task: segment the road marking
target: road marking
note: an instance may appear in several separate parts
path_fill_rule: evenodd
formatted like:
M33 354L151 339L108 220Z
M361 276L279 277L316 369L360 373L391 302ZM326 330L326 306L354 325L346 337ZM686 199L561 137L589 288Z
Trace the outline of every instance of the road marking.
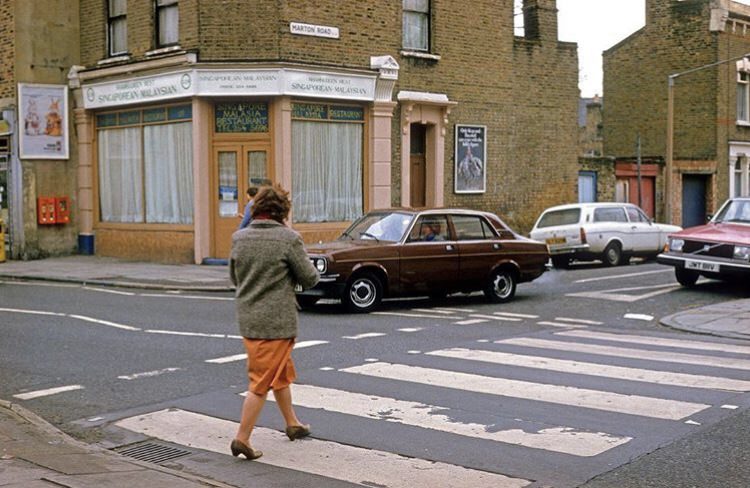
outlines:
M81 287L85 290L93 291L112 294L127 296L134 296L136 293L101 288L92 287L83 285L85 286Z
M386 363L374 363L341 369L340 371L381 378L385 378L454 389L551 403L670 420L680 420L710 407L710 405L623 394L566 386L537 383L420 367Z
M685 424L692 425L700 426L702 424L700 423L692 420L688 420L684 422Z
M493 315L475 314L471 314L470 317L475 318L479 318L491 320L502 321L515 322L519 322L523 319L518 318L499 316Z
M712 389L743 392L750 391L750 381L738 380L727 378L649 370L637 368L614 366L603 364L522 355L486 350L473 350L462 348L452 348L424 353L427 355L444 357L506 365L584 375L683 387Z
M108 321L81 315L77 315L69 314L68 317L78 319L84 321L115 328L131 331L141 331L142 329L135 327L131 326Z
M206 360L203 362L214 364L223 364L247 359L246 353ZM328 341L316 340L309 341L302 341L294 344L294 349L304 348L319 345L326 344L330 343Z
M518 313L502 312L494 312L495 315L499 315L504 316L521 318L534 319L539 318L539 316L537 315L522 314Z
M512 338L508 339L495 341L495 343L572 352L576 352L634 359L641 359L653 361L688 364L733 369L750 370L750 361L733 358L724 358L663 351L653 351L606 346L539 339L525 338Z
M241 338L241 336L236 336L224 334L211 334L207 333L187 332L180 331L162 330L156 330L150 329L143 331L147 333L169 335L188 336L192 337L215 338L227 339L228 338L232 339Z
M468 319L470 320L466 320L455 322L456 325L472 325L476 324L489 322L489 320L485 319Z
M163 375L163 374L178 371L179 371L183 368L166 368L147 372L138 373L131 375L124 375L118 376L118 379L129 380L133 380L137 379L153 377Z
M574 328L578 327L586 327L586 325L580 324L564 323L548 321L540 321L536 323L539 325L549 326L556 327Z
M69 391L79 390L85 388L80 385L69 385L67 386L57 387L46 389L29 392L13 395L13 397L23 400L27 400L52 395Z
M564 296L603 299L607 300L631 303L640 300L649 298L663 294L669 293L683 287L681 285L669 284L664 285L658 285L643 287L633 287L608 290L580 292L567 294ZM639 295L623 294L614 292L642 290L647 289L657 289L654 291Z
M417 332L423 330L425 330L421 327L415 327L413 328L402 328L396 329L399 331L409 333Z
M373 315L382 315L403 317L412 318L420 318L441 319L445 319L454 320L463 319L464 317L451 316L437 315L432 315L412 313L388 312L378 311L380 312L372 312Z
M440 309L430 309L416 308L410 309L415 312L434 313L449 315L456 313L452 310Z
M433 310L442 310L450 312L463 313L472 313L476 311L472 309L459 308L455 308L439 307L441 308L436 308Z
M372 332L349 336L342 336L343 339L357 340L361 339L379 337L387 335L384 333Z
M625 319L639 320L646 321L651 321L655 318L653 316L645 314L630 313L626 313L624 316Z
M603 325L603 322L573 318L557 317L553 320L560 322L568 322L580 324L595 325Z
M0 312L4 312L24 314L38 315L47 316L60 316L64 317L68 314L52 312L22 309L0 308Z
M723 405L719 408L734 410L739 408L739 406L735 405L726 404L724 405Z
M207 296L185 295L163 294L139 294L138 296L142 297L153 298L167 298L190 299L200 300L223 301L233 301L236 299L233 297L227 297Z
M703 351L718 351L728 353L734 353L750 355L750 346L743 346L731 344L724 344L720 343L666 338L625 334L618 334L602 332L588 331L566 331L554 333L558 336L572 337L604 340L637 344L655 345L688 349L695 349Z
M601 432L587 432L563 426L552 426L540 429L531 427L496 430L496 425L487 425L453 420L450 408L390 398L307 385L294 384L293 392L295 405L332 412L418 427L470 437L579 456L594 456L630 441L630 437L616 436Z
M583 279L574 281L574 283L584 283L596 281L616 279L623 278L639 276L662 273L670 273L673 271L670 269L663 269L665 270L648 271L636 273L632 273L617 275L611 275L599 277Z
M253 430L252 445L262 450L264 456L252 462L266 464L365 486L386 486L390 488L412 488L416 486L439 486L445 488L462 488L468 486L476 488L518 488L529 485L529 481L443 463L401 456L388 452L356 447L310 438L302 442L289 442L284 434L272 429L257 427ZM237 423L217 418L176 409L169 409L124 419L115 423L119 427L177 444L228 455L228 445L238 427Z
M294 346L294 349L298 349L310 347L320 345L328 344L329 342L330 341L318 340L307 340L309 341L304 341L296 342Z

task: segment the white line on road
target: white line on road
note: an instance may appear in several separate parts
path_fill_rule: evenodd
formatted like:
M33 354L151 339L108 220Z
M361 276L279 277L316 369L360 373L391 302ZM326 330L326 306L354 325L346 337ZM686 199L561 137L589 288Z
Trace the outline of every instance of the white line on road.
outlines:
M478 350L472 350L461 348L452 348L424 353L427 355L452 358L537 369L584 375L683 387L713 389L744 392L750 391L750 381L738 380L727 378L650 370L593 363L514 354L494 351Z
M504 316L521 318L534 319L539 318L539 316L537 315L523 314L518 313L502 312L494 312L495 315L499 315Z
M236 299L233 297L227 297L207 296L185 295L163 294L138 294L142 297L155 298L167 298L190 299L201 300L224 301L233 301Z
M232 339L241 338L241 336L232 336L225 334L211 334L207 333L187 332L182 331L162 330L158 330L150 329L143 331L147 333L169 335L188 336L192 337L219 338L223 339L232 338Z
M695 349L703 351L717 351L750 355L750 346L742 346L740 345L678 339L671 339L659 337L633 335L627 334L619 334L590 331L568 331L564 332L558 332L554 334L560 336L606 340L611 341L672 347L690 349Z
M439 309L432 309L416 308L410 309L415 312L434 313L448 315L455 313L455 312L451 310Z
M14 313L35 315L50 316L60 316L64 317L67 314L61 313L43 311L20 309L4 308L0 308L0 312L5 312Z
M646 321L651 321L655 318L651 315L644 314L630 313L626 313L624 316L625 319L639 320Z
M350 336L342 336L343 339L357 340L361 339L379 337L387 335L385 333L371 332L369 333L364 333L356 335Z
M163 374L178 371L179 371L183 368L166 368L147 372L138 373L130 375L124 375L118 376L118 379L129 380L133 380L137 379L153 377L163 375Z
M466 320L455 322L456 325L474 325L476 324L489 322L489 320L485 319L468 319L470 320Z
M599 277L583 279L574 281L574 283L584 283L596 281L616 279L623 278L639 276L662 273L670 273L673 271L670 269L663 269L665 270L648 271L636 273L632 273L616 275L610 275Z
M450 408L390 398L307 385L294 384L294 405L332 412L396 423L510 444L579 456L594 456L620 445L627 443L632 438L612 435L601 432L586 432L567 427L552 426L542 429L530 429L516 428L497 430L491 425L456 421L451 416Z
M553 320L560 322L568 322L580 324L595 325L603 325L603 322L597 321L574 318L557 317Z
M379 315L394 316L412 318L423 318L438 319L442 319L457 320L462 319L465 317L450 316L436 315L432 315L412 313L388 312L378 311L380 312L372 312L372 315Z
M396 329L399 331L409 333L417 332L423 330L425 330L421 327L415 327L413 328L402 328Z
M451 488L518 488L529 485L529 481L443 463L401 456L388 452L356 447L310 438L302 442L289 442L284 434L272 429L257 427L253 430L253 446L262 450L265 455L252 463L260 463L340 480L358 485L375 486L386 486L390 488L412 488L416 486ZM228 445L237 429L237 423L217 418L176 409L169 409L119 420L116 425L122 428L177 444L228 455Z
M320 340L307 340L309 341L304 341L296 342L294 346L294 349L298 349L315 346L320 345L328 344L329 342L330 341Z
M381 378L385 378L440 387L543 402L670 420L680 420L710 407L710 405L686 402L634 395L629 395L574 387L497 378L465 373L381 362L342 369L339 371Z
M472 313L476 311L472 309L456 308L454 308L440 307L432 310L442 310L450 312L463 313Z
M99 292L119 295L128 296L132 296L136 295L135 293L131 292L127 292L116 290L107 289L99 288L88 286L83 286L83 289L86 290Z
M574 293L567 294L564 296L602 299L630 303L640 300L672 292L683 287L681 285L667 284L665 285L660 285L644 287L639 287L621 288L619 289ZM634 295L622 293L613 293L623 291L646 290L644 289L656 289L658 290L639 295Z
M230 356L222 357L213 359L205 360L206 363L217 364L223 364L236 361L248 359L246 354L237 354Z
M23 400L27 400L36 398L46 396L52 395L64 392L78 390L85 388L80 385L69 385L67 386L57 387L29 392L13 395L13 397Z
M474 318L478 318L492 320L500 321L515 322L519 322L523 320L520 318L509 317L493 315L475 314L471 314L470 317Z
M581 327L586 327L585 325L581 324L564 323L560 322L544 321L539 321L536 325L540 325L556 327L574 328Z
M115 328L131 331L141 331L142 329L135 327L131 326L108 321L81 315L75 315L71 314L67 317L78 319L84 321Z
M663 351L654 351L605 346L590 344L527 338L513 338L495 341L495 343L571 352L576 352L634 359L640 359L661 362L679 363L742 370L750 370L750 360L744 360L733 358L724 358L713 356L705 356Z

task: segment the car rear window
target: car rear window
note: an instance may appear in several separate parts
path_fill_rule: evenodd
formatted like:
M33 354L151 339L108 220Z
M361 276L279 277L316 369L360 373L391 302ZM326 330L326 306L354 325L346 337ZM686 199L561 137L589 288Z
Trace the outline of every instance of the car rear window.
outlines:
M628 222L625 211L622 207L608 207L606 208L601 208L595 209L594 216L594 222Z
M577 224L579 222L581 209L577 208L573 208L569 209L555 210L546 212L540 219L537 225L537 228L551 227L556 226Z

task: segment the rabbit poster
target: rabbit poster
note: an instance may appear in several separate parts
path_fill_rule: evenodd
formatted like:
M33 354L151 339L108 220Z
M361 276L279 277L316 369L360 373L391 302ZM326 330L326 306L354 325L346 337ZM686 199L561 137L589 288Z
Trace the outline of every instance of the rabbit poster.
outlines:
M68 159L68 100L67 87L63 85L19 84L19 112L20 158L25 159Z

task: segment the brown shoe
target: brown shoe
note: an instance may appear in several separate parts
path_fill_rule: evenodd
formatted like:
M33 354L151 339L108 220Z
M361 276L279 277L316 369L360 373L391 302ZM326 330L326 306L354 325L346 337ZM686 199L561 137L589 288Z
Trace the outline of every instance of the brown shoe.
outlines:
M253 460L259 458L263 455L262 451L254 449L241 441L236 439L231 442L230 448L233 456L237 457L241 454L243 454L247 460Z
M310 425L300 425L298 426L288 426L285 431L288 438L292 441L306 437L310 435Z

